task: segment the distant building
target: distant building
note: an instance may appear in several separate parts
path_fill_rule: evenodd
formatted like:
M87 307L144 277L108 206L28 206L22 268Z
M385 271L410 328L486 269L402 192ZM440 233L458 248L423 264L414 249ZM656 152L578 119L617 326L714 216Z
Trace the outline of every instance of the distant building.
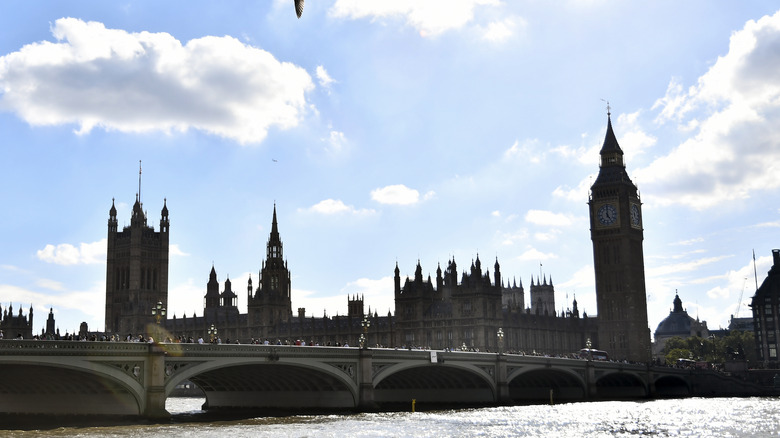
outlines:
M570 308L556 312L552 277L531 278L527 302L522 284L504 282L497 258L492 271L483 269L478 255L467 270L459 273L455 260L449 260L446 269L437 268L435 283L430 274L424 279L419 260L413 277L402 280L397 262L394 273L395 314L381 315L369 308L365 313L363 298L356 295L348 298L348 315L307 317L303 307L293 313L291 301L291 277L279 232L275 204L266 254L256 279L250 277L247 283L248 312L240 313L237 306L237 295L227 278L221 291L216 269L212 264L206 285L203 316L169 316L159 322L169 336L195 340L215 331L222 341L299 342L323 345L356 344L364 333L368 345L407 347L460 348L564 354L576 353L590 341L593 348L607 350L612 358L642 361L649 359L650 345L644 275L641 203L637 189L626 173L622 151L618 144L608 115L607 131L602 149L599 175L592 187L589 202L595 271L598 317L580 314L575 298ZM119 335L144 333L154 321L150 310L159 302L167 309L169 236L168 208L164 201L159 231L149 226L137 194L130 225L119 232L116 209L113 204L109 213L106 288L106 332Z
M455 260L448 261L446 270L437 267L435 285L430 276L424 280L420 263L416 266L414 278L407 278L402 282L398 265L395 270L395 296L396 346L425 346L438 349L449 348L464 348L486 351L498 351L500 347L506 351L560 355L572 354L584 346L588 338L597 340L596 318L580 317L575 299L569 311L559 314L555 311L554 288L551 280L543 279L531 280L530 295L531 307L523 307L524 293L522 287L503 285L498 259L493 266L493 282L489 270L483 271L478 254L468 270L459 274ZM504 335L501 347L497 333L500 328Z
M118 334L139 333L145 331L147 325L154 322L150 309L159 302L166 308L168 304L169 230L169 218L167 205L165 201L161 213L160 226L158 231L147 224L147 217L140 199L140 195L136 193L136 199L133 206L130 226L126 226L120 231L118 227L117 211L113 202L109 214L107 244L105 321L105 332Z
M773 265L769 271L766 278L756 292L752 299L751 305L753 313L756 347L758 360L762 363L765 368L778 368L778 339L780 339L780 249L772 249Z
M732 332L754 332L754 321L752 316L739 318L731 314L728 327L724 329L720 328L716 330L709 330L710 335L719 338L727 336Z
M7 308L2 311L2 319L0 319L0 329L3 333L3 339L15 339L21 337L25 339L31 339L33 336L33 310L31 305L27 316L23 315L21 306L18 310L18 314L14 315L13 303Z
M732 314L728 327L728 331L741 331L754 332L754 321L752 317L735 318Z
M655 341L653 351L654 357L658 358L661 356L667 340L674 337L685 339L696 336L696 337L705 338L709 337L709 332L706 321L699 321L699 319L691 317L682 306L682 301L676 293L673 303L673 308L665 319L661 321L655 331L654 336Z
M196 340L201 337L210 342L208 333L216 330L216 338L223 342L300 343L322 345L357 345L360 335L364 333L363 324L364 320L369 324L366 341L368 345L393 345L393 317L389 314L383 317L369 309L365 314L363 298L356 296L348 297L348 314L339 316L306 317L304 308L298 308L296 314L292 313L291 294L291 275L283 253L283 245L278 228L276 206L274 205L270 235L266 247L266 256L258 273L256 289L251 275L247 283L248 313L240 313L237 304L238 296L233 290L232 281L226 279L221 293L216 269L212 265L204 297L204 310L202 316L174 316L162 321L162 325L171 337Z

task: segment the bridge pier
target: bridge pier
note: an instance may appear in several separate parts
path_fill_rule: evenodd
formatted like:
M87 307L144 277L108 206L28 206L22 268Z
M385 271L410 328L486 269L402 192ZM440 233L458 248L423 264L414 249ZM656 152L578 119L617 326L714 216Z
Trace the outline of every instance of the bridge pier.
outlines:
M586 365L585 381L586 385L586 389L585 400L594 400L599 398L598 389L596 385L596 381L595 368L591 360L587 360Z
M147 418L155 419L167 418L171 416L165 407L166 400L165 387L165 360L166 352L159 346L153 344L149 346L149 351L144 378L145 396L145 406L142 415Z
M373 370L373 350L362 348L359 350L358 367L358 398L357 409L362 412L370 412L377 411L378 407L374 397Z
M510 394L507 378L507 357L501 353L497 355L496 363L497 361L496 370L496 403L500 405L511 405L512 401Z

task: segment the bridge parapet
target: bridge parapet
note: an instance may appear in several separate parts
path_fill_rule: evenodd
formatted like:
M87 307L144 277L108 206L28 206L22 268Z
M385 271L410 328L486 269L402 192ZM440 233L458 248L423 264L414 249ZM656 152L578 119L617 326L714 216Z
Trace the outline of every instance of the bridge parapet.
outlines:
M135 355L144 354L149 351L150 346L144 343L77 341L22 340L0 340L0 354L10 354L19 355L23 354L38 355L108 355L112 356L125 355Z

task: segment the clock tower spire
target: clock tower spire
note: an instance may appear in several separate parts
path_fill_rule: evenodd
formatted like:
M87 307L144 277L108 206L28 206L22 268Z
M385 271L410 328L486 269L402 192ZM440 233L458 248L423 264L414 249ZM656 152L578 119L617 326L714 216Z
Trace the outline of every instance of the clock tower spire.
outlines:
M598 347L608 351L613 358L641 362L649 360L650 348L650 332L647 320L647 309L643 254L643 234L640 196L638 190L627 174L623 158L623 152L618 143L611 124L611 116L608 112L607 132L600 154L600 171L591 189L589 203L597 301L598 333Z

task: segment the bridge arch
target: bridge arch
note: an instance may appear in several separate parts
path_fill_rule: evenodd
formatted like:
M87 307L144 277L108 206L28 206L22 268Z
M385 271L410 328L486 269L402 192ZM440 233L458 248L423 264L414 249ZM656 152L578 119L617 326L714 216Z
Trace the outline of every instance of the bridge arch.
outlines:
M616 399L639 398L645 398L649 396L649 387L645 380L639 375L635 373L618 370L613 372L609 372L599 377L596 381L596 391L599 398Z
M678 375L664 375L659 377L654 381L655 391L655 396L660 397L686 397L692 395L691 387L688 381Z
M187 380L194 382L206 395L206 409L225 409L229 408L252 409L316 408L323 409L350 409L356 407L358 403L356 376L357 376L357 364L338 364L338 366L323 362L290 358L271 361L263 357L241 357L205 359L195 363L191 360L183 361L178 364L181 370L171 375L165 384L165 394L169 395L177 385ZM166 366L168 374L173 367L177 367L177 361L168 359Z
M402 362L383 367L374 375L373 383L374 401L379 404L389 404L408 403L413 399L421 403L450 404L477 404L492 403L496 401L496 387L493 377L486 369L470 364L449 360L444 363L432 363L422 364L418 361ZM487 370L493 370L488 365Z
M11 363L0 360L0 393L12 396L0 397L0 412L22 414L87 415L102 415L133 416L142 414L146 408L145 390L141 382L145 377L145 361L126 360L124 364L109 362L97 359L87 360L70 357L57 357L56 362L48 358L29 357L21 360L17 358Z
M581 375L572 370L564 368L555 368L543 366L536 366L518 369L510 373L507 377L510 398L514 401L532 401L549 400L551 396L556 400L584 400L587 396L587 385Z

